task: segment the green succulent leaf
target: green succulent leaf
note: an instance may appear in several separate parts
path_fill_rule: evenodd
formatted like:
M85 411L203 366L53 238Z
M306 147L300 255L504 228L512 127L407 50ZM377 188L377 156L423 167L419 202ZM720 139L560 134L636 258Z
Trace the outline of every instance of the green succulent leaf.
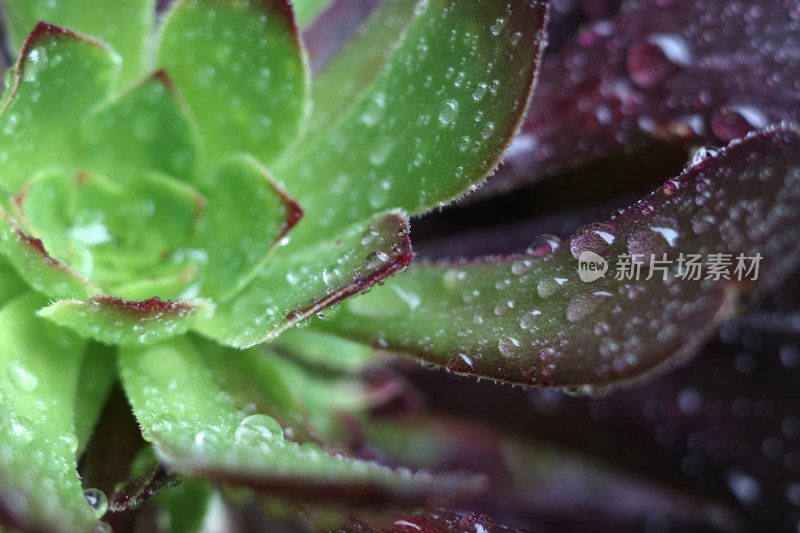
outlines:
M357 224L311 247L295 248L291 242L277 253L268 264L233 300L219 303L213 316L198 321L194 330L223 344L235 347L248 347L273 339L283 331L350 296L364 291L407 265L412 259L407 216L397 211L375 217L366 223Z
M39 316L44 317L61 326L71 329L80 335L108 345L129 344L150 344L168 338L185 333L196 320L213 313L213 304L205 300L186 300L164 301L156 297L147 300L130 301L107 295L96 295L86 300L61 300L38 311Z
M25 283L20 278L13 266L0 256L0 305L3 305L26 291Z
M175 4L163 21L157 52L157 65L166 69L188 102L203 135L207 162L212 165L225 156L235 153L251 153L264 163L269 164L294 141L300 132L308 111L309 87L306 61L290 6L286 0L181 0Z
M302 404L300 393L295 384L288 381L281 371L281 360L278 355L258 347L245 350L236 350L202 339L195 339L194 344L203 363L211 372L221 387L229 393L236 404L242 406L252 406L259 412L274 418L285 428L291 428L292 439L300 442L312 440L312 429L309 424L306 407Z
M530 385L578 387L608 386L669 368L695 352L721 322L738 310L737 298L759 294L781 282L799 262L796 210L792 207L800 200L800 131L780 128L757 133L695 163L648 197L607 223L586 225L562 245L552 238L533 247L531 255L416 266L372 293L349 301L333 321L319 324L347 336L413 355L459 372ZM696 281L693 275L679 277L680 253L699 255L705 265L712 263L712 254L728 254L729 279L709 277L708 266ZM611 263L607 276L583 282L579 274L579 259L592 260L598 256ZM623 256L644 261L639 279L617 278ZM756 279L734 274L742 253L745 268L750 269L758 253L763 259ZM651 254L658 260L665 263L650 263Z
M415 215L457 197L482 180L493 169L518 126L524 112L544 43L545 2L523 0L473 3L466 7L456 0L433 0L415 5L416 18L369 89L335 124L335 134L312 139L273 169L305 208L310 223L297 228L294 239L313 242L322 236L313 228L345 226L396 205Z
M120 373L132 406L145 434L153 443L160 461L180 472L263 489L280 490L282 494L291 493L330 497L335 487L350 493L353 498L381 499L388 495L410 501L418 501L431 491L454 491L461 494L475 489L478 478L457 476L437 478L395 471L373 463L328 455L315 443L298 444L285 439L281 427L275 419L263 414L250 414L238 409L232 399L214 380L212 373L203 366L199 353L187 337L148 347L127 347L120 350Z
M371 87L387 60L395 50L395 46L414 19L418 2L406 0L388 0L379 6L359 31L313 80L312 89L313 112L304 138L306 143L312 139L317 140L321 135L333 133L326 129L351 110Z
M282 333L275 342L276 349L289 354L310 365L319 368L323 368L336 372L356 374L376 361L376 354L374 349L359 343L350 341L337 336L307 328L308 329L291 329ZM323 313L326 320L334 317L339 308L332 308Z
M94 343L89 343L81 367L77 387L75 403L75 431L78 442L77 458L81 456L89 441L102 412L116 379L116 374L114 362L116 355L114 348Z
M106 291L127 299L150 298L154 293L166 298L179 297L197 274L197 260L186 243L195 237L205 200L195 189L184 183L151 171L143 171L134 182L123 184L83 172L73 175L56 170L42 174L27 182L13 199L12 207L18 219L32 235L42 239L44 247L50 255ZM70 295L54 294L63 299Z
M209 254L202 294L224 299L239 291L264 267L271 254L302 216L302 210L280 187L257 161L249 156L235 156L224 163L202 189L206 197L213 199L205 210L201 232L201 242L197 244Z
M12 79L0 117L0 182L7 192L16 191L21 184L29 179L39 170L51 166L76 167L79 124L91 109L106 98L117 76L120 59L102 44L60 28L42 23L37 25L24 44L19 60L14 68Z
M96 290L84 277L64 263L49 254L41 240L34 237L24 230L10 214L0 208L0 252L15 269L17 273L31 288L48 296L58 298L85 298Z
M158 71L105 105L96 109L85 118L81 130L81 163L84 170L111 177L116 181L129 183L139 178L142 171L149 170L159 172L190 183L195 178L197 153L200 141L200 135L191 119L187 106L165 71Z
M61 1L39 0L2 0L3 12L12 46L15 52L19 51L28 35L40 21L68 28L81 34L98 38L109 44L114 50L124 58L119 83L124 84L129 83L144 73L147 61L150 31L155 15L155 0L127 0L123 3L116 0L77 0Z
M76 468L76 451L78 444L73 421L75 404L74 400L85 344L82 340L36 317L35 312L43 303L38 295L29 294L6 304L0 311L0 341L3 347L0 358L4 371L0 380L0 408L3 415L0 420L0 514L5 524L24 530L61 532L88 531L97 523L98 517L85 499Z

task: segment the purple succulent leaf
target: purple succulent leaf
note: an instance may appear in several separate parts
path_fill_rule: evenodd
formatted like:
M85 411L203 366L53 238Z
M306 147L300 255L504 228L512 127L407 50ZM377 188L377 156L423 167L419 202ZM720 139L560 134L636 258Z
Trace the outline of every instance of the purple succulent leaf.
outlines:
M462 262L420 265L388 283L387 287L349 302L333 321L319 325L340 334L395 351L407 353L458 372L530 385L571 387L612 385L671 368L696 352L721 323L738 310L741 296L758 296L776 286L792 272L798 262L798 233L795 228L800 174L800 133L788 127L757 132L706 158L699 158L682 173L611 221L580 227L566 244L550 237L535 244L526 255ZM697 276L678 277L679 253L696 254L704 264L712 262L711 254L728 254L728 259L763 258L757 280L744 277L713 280L707 269ZM646 263L637 281L610 275L584 281L579 274L579 258L585 262L587 253L620 269L620 260L640 254L640 260L664 260L668 271L656 270L656 263Z
M494 523L490 517L475 513L471 513L462 515L441 509L435 511L410 514L401 514L394 517L386 523L381 525L375 525L355 514L349 514L346 523L342 528L336 529L337 533L399 533L403 532L414 533L445 533L468 532L499 533L515 531Z
M380 0L334 0L303 32L303 41L309 56L309 61L312 72L316 73L322 70L353 37L359 30L360 25L366 21L376 6L380 4Z
M797 56L800 31L800 9L794 1L774 0L749 4L730 0L682 1L678 0L639 0L628 3L613 20L598 20L583 29L570 45L545 58L537 89L523 129L506 155L503 171L489 183L486 191L512 188L524 182L542 179L607 155L640 146L653 139L681 143L722 144L770 124L800 118L797 93L800 88L800 62Z

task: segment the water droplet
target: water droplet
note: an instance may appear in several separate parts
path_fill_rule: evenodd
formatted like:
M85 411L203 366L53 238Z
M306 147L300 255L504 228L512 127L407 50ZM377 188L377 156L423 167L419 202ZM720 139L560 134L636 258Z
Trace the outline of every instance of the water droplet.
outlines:
M533 263L531 259L518 259L512 262L511 269L512 273L517 276L522 275L529 271Z
M269 416L261 414L254 414L243 419L235 430L235 437L237 441L243 444L255 445L283 437L283 431L281 425L273 418Z
M503 18L498 18L491 24L491 31L494 36L498 36L501 32L507 21Z
M581 294L572 299L567 305L566 316L569 321L575 323L583 320L594 313L600 306L604 302L612 295L604 291L597 291L597 292L586 294Z
M375 209L378 209L386 205L386 204L389 199L389 192L391 188L391 181L385 180L374 184L368 193L367 199L371 207Z
M384 113L386 102L386 96L382 93L376 93L369 101L364 112L360 117L360 121L367 126L374 126L380 121Z
M570 251L574 258L579 259L581 254L588 251L596 254L602 257L607 255L610 245L612 245L616 239L613 228L609 225L600 223L591 223L578 228L570 239Z
M524 313L520 319L520 328L527 330L531 330L536 328L536 324L538 317L542 315L541 311L537 309L533 309L525 313Z
M498 342L498 349L504 357L513 357L519 355L520 350L521 346L520 341L513 337L503 337Z
M473 100L477 102L482 100L485 96L488 88L488 84L484 82L477 83L472 95Z
M391 137L383 136L376 141L369 153L369 159L370 163L376 166L380 166L384 164L388 158L395 146L395 142Z
M107 512L109 504L107 496L102 490L95 488L88 488L83 493L86 500L90 506L94 511L95 517L99 519Z
M709 158L713 157L717 155L719 151L717 148L709 146L704 146L697 149L692 156L692 160L691 165L696 165L705 160Z
M94 527L92 530L92 533L113 533L112 527L107 523L105 522L98 522Z
M439 112L438 119L442 125L451 125L456 119L458 111L458 103L454 100L446 100L442 105Z
M31 392L37 388L39 381L36 375L31 372L19 361L12 361L7 366L6 371L11 382L18 390L25 392Z
M566 280L561 281L564 278L541 278L537 285L537 293L542 298L547 298L557 293L561 288L561 287Z
M334 267L329 267L324 269L322 273L322 277L323 281L326 285L330 287L336 284L341 276L341 273L338 268Z
M533 240L526 250L526 254L531 256L538 257L546 256L554 252L560 248L562 240L556 236L548 234L543 234L534 238Z
M691 62L692 56L688 43L679 34L669 34L660 33L649 35L644 39L633 44L629 49L627 59L627 68L629 76L639 86L643 88L652 88L661 83L680 68L687 65Z

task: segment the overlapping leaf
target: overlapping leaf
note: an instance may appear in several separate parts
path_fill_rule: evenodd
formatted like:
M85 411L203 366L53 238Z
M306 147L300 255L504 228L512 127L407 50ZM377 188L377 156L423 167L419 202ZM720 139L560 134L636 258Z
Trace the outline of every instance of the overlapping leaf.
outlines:
M308 78L304 55L290 5L286 0L251 0L241 1L183 0L175 3L162 24L157 50L157 64L167 70L189 104L205 140L205 161L210 167L225 156L237 153L249 153L268 165L293 142L300 132L308 110Z
M320 240L316 227L344 227L391 207L400 207L417 214L462 194L493 169L521 119L537 68L537 59L543 44L544 2L517 1L476 3L465 8L457 1L435 0L416 4L415 18L379 75L360 99L335 124L335 134L321 136L289 154L273 170L284 180L290 193L304 206L309 221L297 229L293 238L304 243Z
M579 166L584 163L656 139L676 142L722 144L779 120L800 119L793 80L798 80L800 64L796 58L796 36L800 30L800 12L796 3L775 1L747 4L723 0L707 0L692 2L638 0L627 3L614 18L595 21L584 29L567 47L544 59L540 82L524 127L506 157L507 166L489 185L489 189L508 188Z
M345 496L358 500L382 500L388 496L403 501L418 501L432 491L449 499L480 487L479 479L459 476L437 478L394 471L376 464L328 455L317 445L309 443L300 445L285 439L282 428L275 419L263 414L249 414L238 409L229 395L216 384L210 371L203 366L198 352L189 339L185 338L154 346L122 348L120 360L121 375L135 413L147 438L153 441L160 459L178 471L260 488L318 497L331 496L330 488L340 487L337 499Z
M124 59L119 83L130 83L143 74L147 65L150 29L155 17L155 2L151 0L131 0L124 2L113 0L71 0L66 2L58 1L28 0L3 0L2 5L12 47L15 52L19 51L28 35L40 21L68 28L84 35L93 36L106 42Z
M34 311L43 304L37 295L27 295L6 304L0 312L0 319L5 326L0 332L3 348L0 360L5 370L2 380L0 402L4 414L0 423L0 480L0 513L3 523L24 530L63 532L92 529L98 518L84 496L76 468L75 452L79 445L73 421L75 409L74 399L85 343L76 337L36 317Z
M399 270L405 268L412 259L407 219L403 213L394 212L377 216L364 224L356 224L314 246L303 249L294 248L292 243L277 253L270 262L269 267L263 270L232 300L219 303L213 316L197 323L195 329L202 334L229 346L248 347L274 338L281 332L352 295L360 293Z
M613 220L580 228L566 244L553 241L538 243L528 255L482 261L419 266L387 284L384 289L350 301L333 321L321 325L343 334L417 356L456 371L532 385L601 386L628 380L670 367L697 349L717 325L736 310L738 296L759 294L783 280L797 264L799 237L796 227L800 149L800 132L780 128L757 133L706 159L695 161L685 172ZM681 279L680 253L700 255L703 266L713 262L712 254L728 254L728 279L710 276L708 269ZM603 278L581 282L578 258L586 261L600 258L611 263L611 271ZM640 265L641 276L617 279L623 255ZM752 261L737 271L739 253L743 259L759 257L760 270L753 279Z

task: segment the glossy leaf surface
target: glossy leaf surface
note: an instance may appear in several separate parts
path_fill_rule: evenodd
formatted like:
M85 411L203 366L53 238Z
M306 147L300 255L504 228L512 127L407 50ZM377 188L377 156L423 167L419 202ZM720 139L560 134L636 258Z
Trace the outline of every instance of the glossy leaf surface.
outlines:
M296 139L308 110L308 78L304 54L299 43L298 31L287 0L251 0L241 1L183 0L174 4L161 26L156 62L166 70L190 105L204 138L206 161L211 165L228 155L236 153L251 153L263 163L270 163Z
M335 124L336 135L327 135L292 152L273 171L283 179L289 192L305 207L309 223L298 228L293 238L305 242L317 241L321 237L313 228L346 226L392 207L400 207L414 214L423 212L468 190L492 170L521 120L537 67L537 58L543 44L544 3L527 1L487 2L472 4L467 8L454 1L435 0L417 4L417 17L369 90Z
M281 332L350 296L365 291L375 284L408 265L412 258L406 217L399 212L376 217L367 223L355 225L336 235L330 236L315 246L302 249L293 248L293 243L279 250L266 268L259 273L232 301L220 303L212 317L198 322L195 327L197 331L223 344L236 347L248 347L274 338Z
M86 300L60 300L40 310L38 314L85 337L91 338L105 344L148 344L186 332L195 321L213 312L213 306L210 302L202 300L189 300L163 301L158 298L138 301L130 301L106 295L98 295Z
M12 75L11 86L7 93L0 118L0 182L8 192L14 192L38 170L52 166L74 167L77 162L76 141L79 137L79 124L89 110L105 99L117 76L120 59L103 45L60 28L40 23L26 41Z
M0 333L3 348L0 361L5 370L0 385L2 392L0 403L4 414L0 422L0 515L5 523L29 530L63 532L92 529L98 518L85 499L76 468L75 454L78 444L73 421L74 399L85 343L76 337L37 318L34 311L44 304L39 296L27 295L6 304L0 312L0 319L5 326Z
M155 16L155 2L151 0L127 0L123 3L116 0L77 0L61 1L39 0L3 0L2 4L12 46L15 52L19 51L28 35L40 21L68 28L81 34L98 38L109 44L123 59L122 71L119 80L120 84L130 83L143 74L146 66L150 30Z
M748 4L722 0L707 0L687 2L652 0L627 1L614 18L597 20L586 26L570 44L544 60L537 92L524 125L506 157L507 166L488 186L503 189L555 174L654 140L671 142L722 145L749 132L785 120L799 120L796 81L800 75L800 63L795 59L800 29L800 10L796 3L776 1Z
M800 150L800 133L793 129L776 129L755 134L717 153L701 156L680 175L611 221L582 227L565 243L550 239L535 243L527 255L448 264L416 266L381 289L347 303L334 321L322 325L335 331L439 364L456 371L531 385L605 386L671 367L696 350L720 322L737 310L736 298L761 294L785 278L797 264L800 238L796 228ZM593 280L581 281L578 259L599 265ZM728 254L717 259L728 263L726 278L713 275L714 254ZM701 266L697 281L686 256L697 253ZM760 271L749 270L758 253ZM616 279L622 270L631 276ZM608 272L599 272L604 263Z
M187 338L147 348L123 348L120 360L121 375L136 415L147 437L153 441L160 459L179 471L256 487L278 489L320 495L336 486L348 488L362 498L371 491L373 497L389 493L401 498L417 498L429 489L449 489L459 491L474 489L476 480L467 478L441 478L399 473L373 463L331 456L314 444L299 445L284 438L281 427L275 419L261 414L249 414L238 409L229 395L216 384L212 374L202 365L196 349ZM463 488L455 485L456 480L464 483Z

